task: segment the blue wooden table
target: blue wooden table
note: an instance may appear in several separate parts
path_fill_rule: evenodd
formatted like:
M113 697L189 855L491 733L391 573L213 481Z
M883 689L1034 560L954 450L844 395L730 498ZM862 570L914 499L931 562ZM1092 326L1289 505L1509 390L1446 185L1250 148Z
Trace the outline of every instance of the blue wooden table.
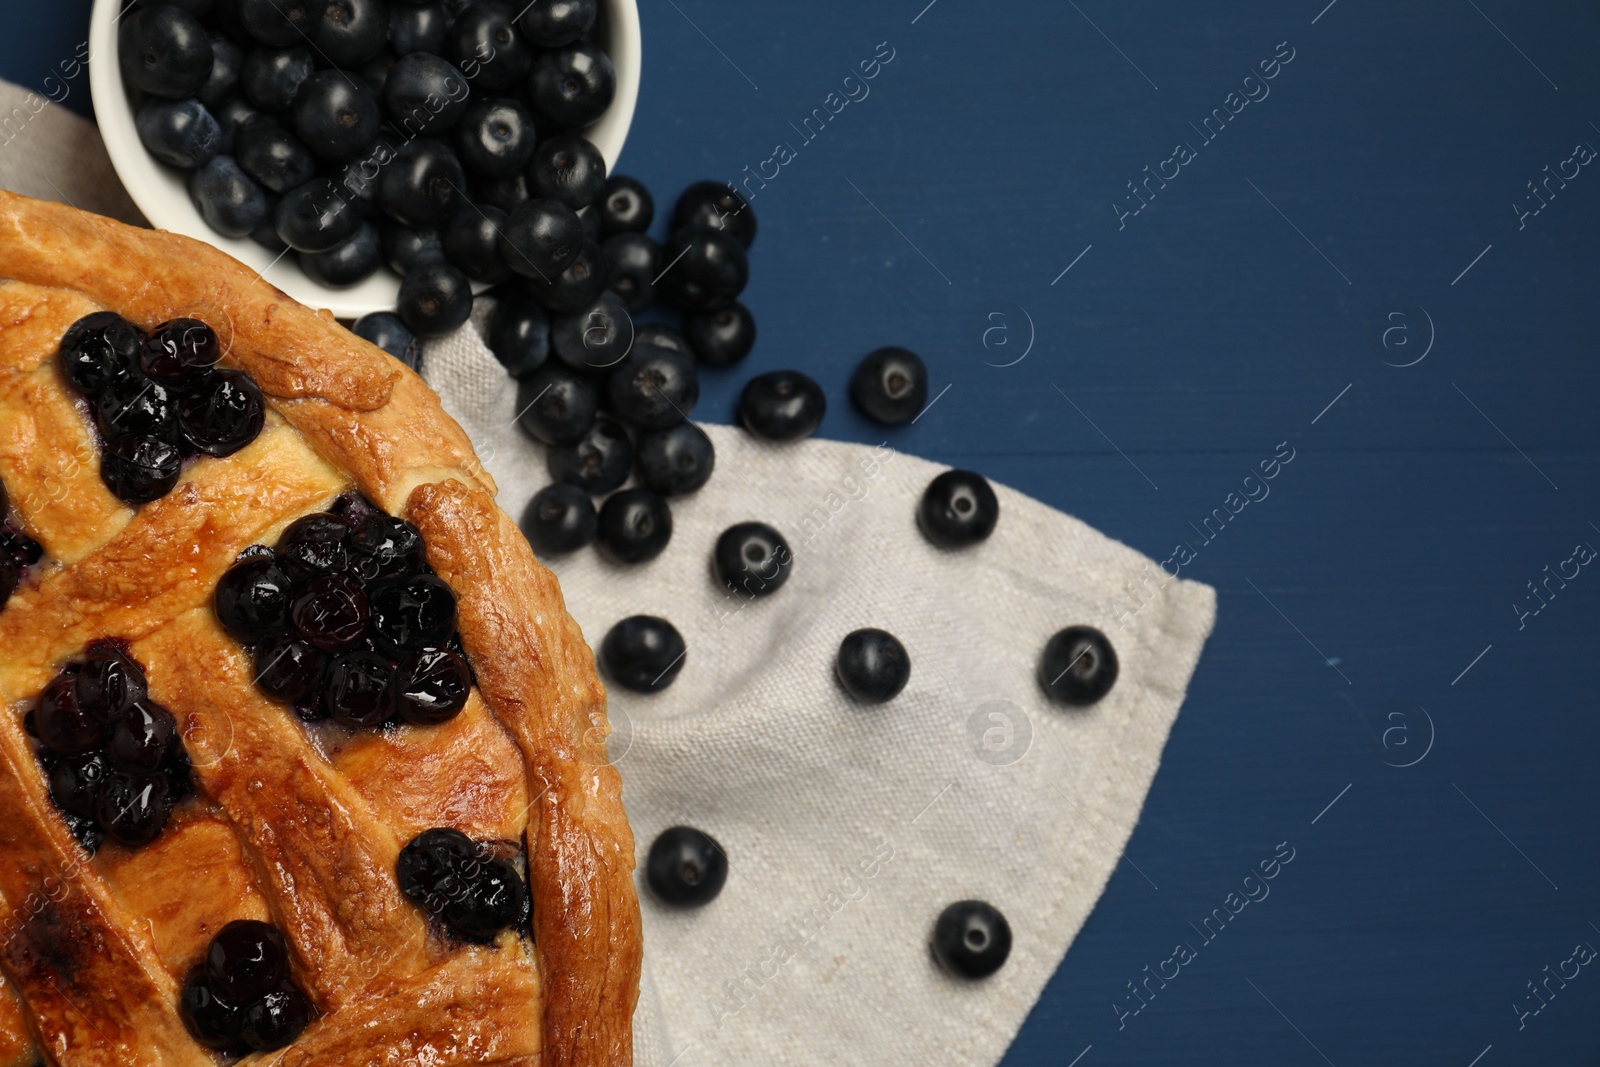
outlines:
M646 70L639 114L620 168L645 178L663 199L693 179L749 180L761 226L748 294L762 337L746 366L710 377L697 417L723 420L750 372L798 366L825 383L831 407L824 434L864 442L885 436L850 410L844 383L870 347L903 343L926 355L940 399L915 426L888 435L896 447L982 470L1219 589L1219 617L1127 858L1098 906L1008 1056L1011 1067L1120 1064L1594 1064L1600 1056L1600 974L1574 946L1600 943L1600 785L1596 784L1600 547L1599 293L1600 13L1592 3L1494 0L1117 3L1095 0L742 3L737 0L645 0ZM0 75L34 86L82 40L86 0L27 8L0 41ZM1296 850L1294 863L1208 944L1194 930L1281 841ZM1270 484L1249 478L1261 461L1293 451ZM1192 960L1168 963L1181 941L1199 947Z

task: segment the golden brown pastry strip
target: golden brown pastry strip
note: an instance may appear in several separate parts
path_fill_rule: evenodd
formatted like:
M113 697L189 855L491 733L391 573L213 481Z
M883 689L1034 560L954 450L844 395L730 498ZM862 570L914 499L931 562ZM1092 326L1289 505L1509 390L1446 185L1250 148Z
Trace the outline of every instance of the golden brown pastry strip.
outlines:
M620 779L605 757L605 693L593 670L592 655L565 607L555 577L539 563L511 520L481 490L453 481L419 487L412 493L406 515L423 533L430 563L461 598L460 625L464 646L478 668L479 684L491 708L522 749L535 795L527 835L535 947L549 995L544 1032L548 1067L610 1067L631 1062L631 1020L639 974L638 906L632 880L633 845L620 800Z
M41 771L15 711L0 715L0 810L7 814L0 822L0 887L0 959L25 1000L40 1041L56 1064L92 1067L160 1067L164 1065L207 1067L211 1059L193 1042L176 1013L177 987L138 924L111 899L98 879L87 876L88 857L66 831L46 796Z

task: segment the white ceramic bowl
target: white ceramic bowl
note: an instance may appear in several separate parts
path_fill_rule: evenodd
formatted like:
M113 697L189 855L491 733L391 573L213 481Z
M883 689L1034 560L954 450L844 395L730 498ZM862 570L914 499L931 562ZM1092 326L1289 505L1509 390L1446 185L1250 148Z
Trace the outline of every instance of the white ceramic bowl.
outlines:
M278 258L250 239L229 239L209 228L187 194L187 172L161 163L147 152L136 132L134 107L124 87L118 60L116 17L125 0L95 0L90 20L90 79L94 110L111 162L135 203L153 226L208 242L262 273L263 277L304 305L331 310L337 317L346 319L394 307L400 278L385 267L355 286L334 289L315 282L301 271L293 254ZM640 24L636 0L601 0L600 44L608 54L617 73L616 98L602 117L584 132L612 168L620 154L634 114L640 80L641 62Z

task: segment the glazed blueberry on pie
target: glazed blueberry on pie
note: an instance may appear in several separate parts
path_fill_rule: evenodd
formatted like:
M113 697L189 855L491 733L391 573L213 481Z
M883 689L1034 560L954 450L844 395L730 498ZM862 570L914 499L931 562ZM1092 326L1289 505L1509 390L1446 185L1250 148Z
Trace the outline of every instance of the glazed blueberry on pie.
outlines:
M618 1067L629 1062L640 953L633 845L606 750L605 693L555 580L494 500L495 485L436 398L407 366L208 246L0 191L0 709L0 1067L58 1064L152 1067L428 1063Z

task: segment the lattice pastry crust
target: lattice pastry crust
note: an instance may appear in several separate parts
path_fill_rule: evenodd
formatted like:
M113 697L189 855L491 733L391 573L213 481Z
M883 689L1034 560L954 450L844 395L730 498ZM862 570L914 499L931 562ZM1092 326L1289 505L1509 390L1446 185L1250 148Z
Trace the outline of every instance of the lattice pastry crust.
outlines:
M217 929L232 918L268 919L289 939L294 977L320 1015L288 1049L245 1057L244 1064L459 1064L628 1065L641 952L631 836L621 804L619 776L605 761L605 693L554 578L492 498L496 488L461 431L416 374L321 314L299 305L222 252L180 236L137 229L53 203L0 194L0 359L0 471L24 528L47 555L0 615L0 1063L182 1066L215 1064L177 1015L178 985ZM250 660L214 619L211 592L236 555L352 488L422 530L429 564L458 596L460 637L478 681L464 712L445 724L339 737L308 728L254 689ZM168 495L131 511L102 486L90 424L53 359L64 331L83 314L113 309L143 329L185 315L214 327L231 364L251 375L268 399L267 426L255 441L227 459L200 459ZM174 712L200 796L179 808L159 840L134 852L109 843L90 858L52 805L22 717L50 678L92 638L123 636L148 675L151 696ZM395 885L398 849L421 829L439 826L524 845L533 904L531 929L479 947L442 937Z

